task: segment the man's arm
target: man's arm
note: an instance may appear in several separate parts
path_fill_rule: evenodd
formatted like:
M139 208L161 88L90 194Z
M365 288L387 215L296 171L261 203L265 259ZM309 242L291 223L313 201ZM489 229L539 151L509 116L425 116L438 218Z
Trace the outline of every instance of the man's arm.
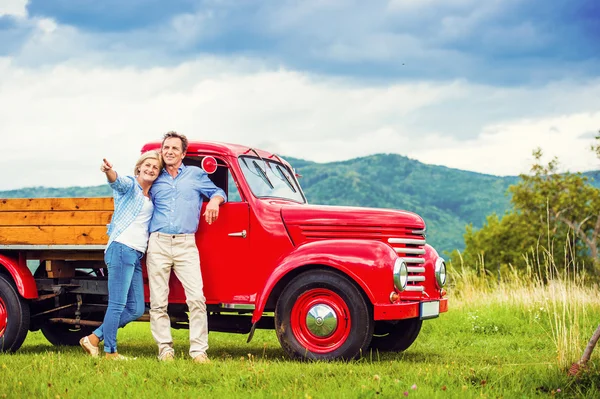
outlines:
M225 199L219 195L214 195L207 204L206 209L204 215L205 219L208 224L212 224L218 218L219 208L220 205L225 202Z

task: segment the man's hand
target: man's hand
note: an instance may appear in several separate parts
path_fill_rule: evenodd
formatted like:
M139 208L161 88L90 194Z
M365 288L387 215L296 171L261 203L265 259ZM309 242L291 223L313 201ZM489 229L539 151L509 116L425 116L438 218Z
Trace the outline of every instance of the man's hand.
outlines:
M220 196L216 196L211 198L206 207L204 215L206 221L209 225L213 223L218 218L219 210L219 205L225 200Z

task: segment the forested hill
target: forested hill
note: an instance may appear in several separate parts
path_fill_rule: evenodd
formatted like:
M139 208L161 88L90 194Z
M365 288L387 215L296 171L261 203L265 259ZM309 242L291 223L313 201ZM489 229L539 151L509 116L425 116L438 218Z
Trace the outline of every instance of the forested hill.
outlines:
M509 198L506 194L508 186L518 181L519 177L499 177L426 164L399 155L380 154L341 162L318 163L292 158L286 158L302 176L300 182L310 203L315 204L343 205L403 209L420 214L427 224L428 242L442 252L464 248L463 235L467 224L471 223L478 228L482 225L486 216L494 212L501 215L510 207ZM39 187L8 191L0 191L0 198L111 196L111 191L107 185L88 187L51 188ZM596 178L596 185L600 179L599 172L587 174Z

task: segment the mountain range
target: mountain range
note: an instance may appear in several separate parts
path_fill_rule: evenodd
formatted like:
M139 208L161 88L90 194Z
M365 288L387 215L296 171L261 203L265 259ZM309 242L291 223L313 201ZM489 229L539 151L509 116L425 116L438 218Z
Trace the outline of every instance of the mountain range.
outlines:
M285 157L302 177L299 179L308 200L311 204L340 205L399 209L415 212L423 217L427 226L427 241L441 253L448 253L455 249L463 250L464 246L463 237L467 223L481 228L487 216L493 213L501 215L510 209L510 199L507 192L509 186L520 181L518 176L500 177L423 163L398 154L377 154L340 162L320 163ZM111 191L107 184L99 186L58 188L34 187L0 192L0 198L73 197L111 196ZM599 187L600 171L584 173L595 180L591 183Z

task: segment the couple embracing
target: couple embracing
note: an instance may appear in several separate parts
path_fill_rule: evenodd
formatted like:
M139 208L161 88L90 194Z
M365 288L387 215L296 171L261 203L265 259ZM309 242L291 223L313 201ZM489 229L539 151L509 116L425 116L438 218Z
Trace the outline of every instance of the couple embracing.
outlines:
M189 327L190 355L196 363L207 363L208 335L207 316L199 258L195 237L199 222L203 195L209 198L203 218L210 224L218 218L220 204L226 201L226 194L213 183L202 169L194 166L185 166L182 162L186 154L188 141L184 135L169 131L164 136L160 152L148 151L139 158L134 169L134 176L119 176L110 163L104 158L101 168L113 190L115 208L108 231L109 239L105 253L105 260L108 270L108 305L103 324L91 334L81 339L80 343L84 350L93 356L99 356L102 340L106 358L122 360L128 359L117 352L117 329L141 317L145 310L141 262L145 251L150 293L150 324L152 335L158 346L158 359L162 361L174 360L174 354L170 320L167 312L170 274L173 269L183 286L190 315Z

